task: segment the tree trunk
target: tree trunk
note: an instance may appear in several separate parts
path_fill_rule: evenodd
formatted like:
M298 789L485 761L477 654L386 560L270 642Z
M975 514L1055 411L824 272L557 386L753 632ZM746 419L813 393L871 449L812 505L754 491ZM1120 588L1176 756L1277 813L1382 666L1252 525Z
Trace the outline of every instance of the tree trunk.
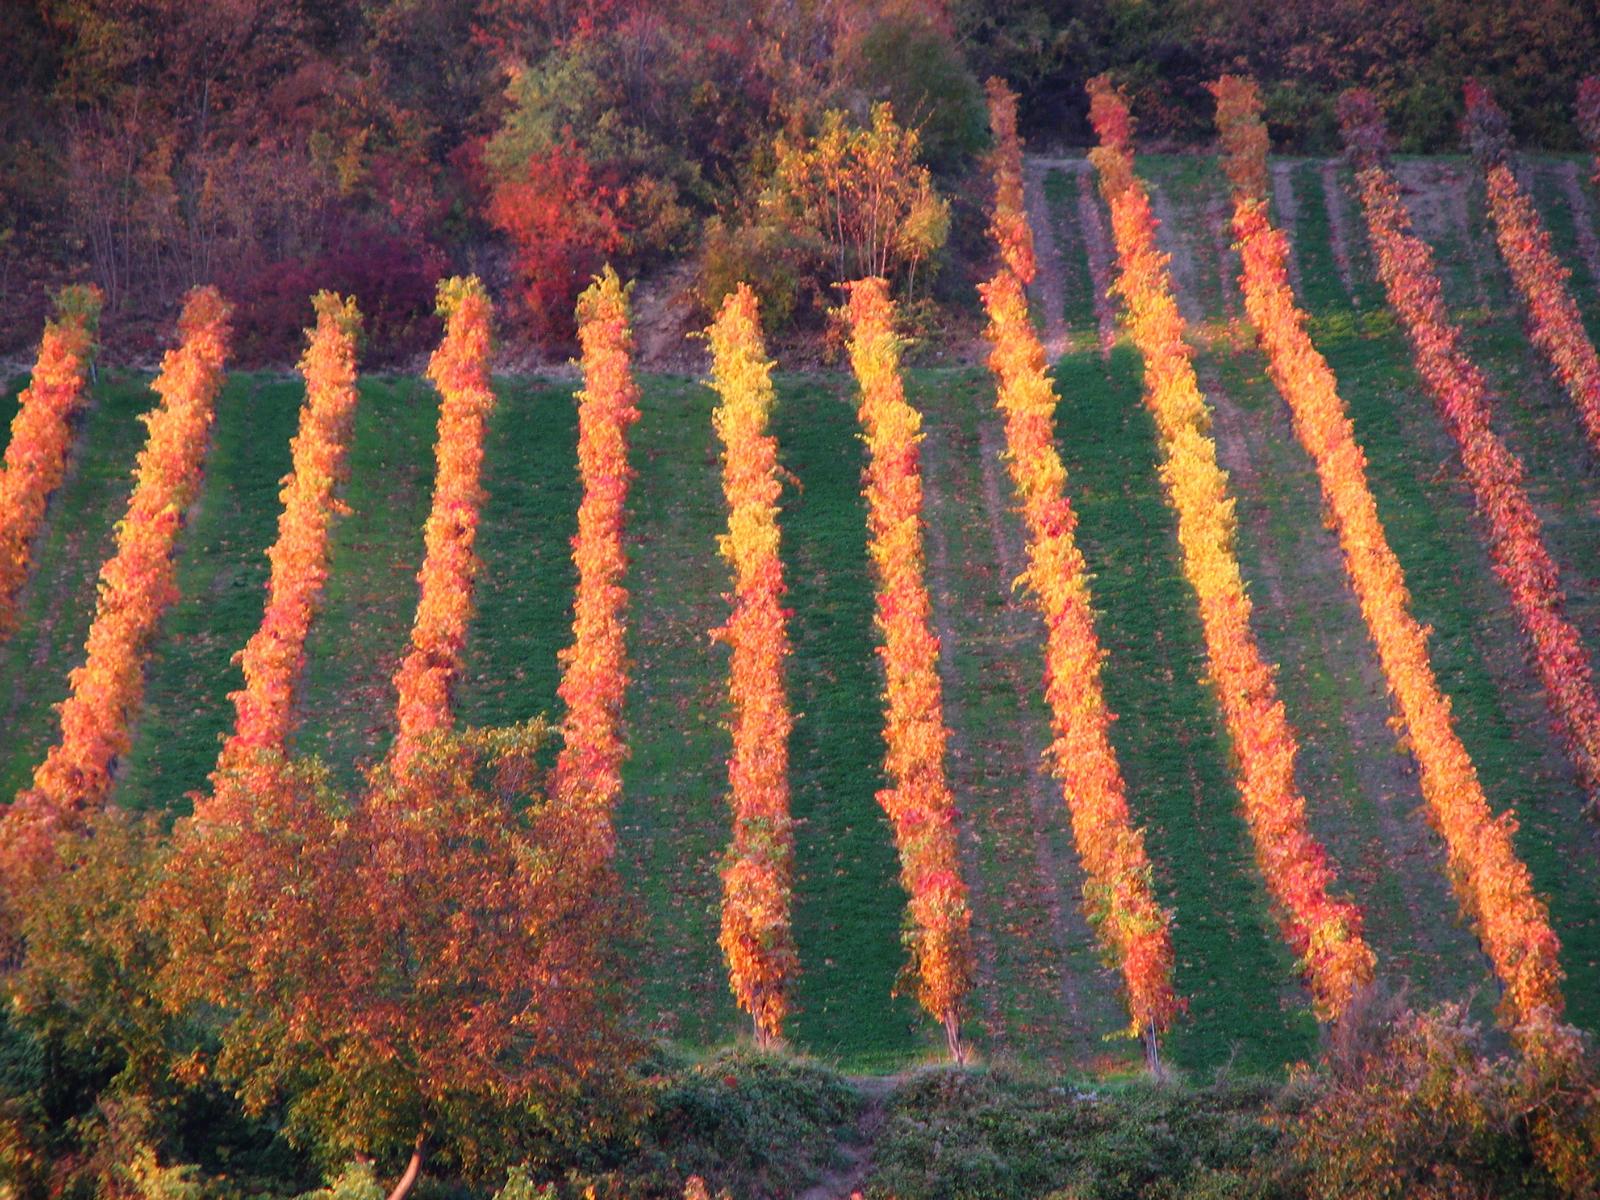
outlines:
M419 1132L416 1139L413 1153L403 1173L386 1200L404 1200L413 1187L419 1177L426 1149L427 1136L425 1132Z
M949 1051L953 1060L957 1066L965 1066L967 1059L967 1051L961 1039L959 1016L951 1011L944 1016L943 1021Z
M1163 1070L1160 1059L1158 1038L1154 1026L1148 1026L1143 1033L1143 1037L1147 1068L1152 1076L1160 1079L1163 1075Z

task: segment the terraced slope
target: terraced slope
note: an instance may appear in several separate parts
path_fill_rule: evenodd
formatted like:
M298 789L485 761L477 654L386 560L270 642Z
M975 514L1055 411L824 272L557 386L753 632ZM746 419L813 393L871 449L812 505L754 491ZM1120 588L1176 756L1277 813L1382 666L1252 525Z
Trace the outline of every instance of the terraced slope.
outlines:
M1104 676L1134 813L1146 825L1161 898L1177 910L1178 985L1191 1004L1167 1051L1182 1066L1274 1067L1312 1054L1318 1034L1269 914L1233 794L1226 736L1203 670L1200 630L1155 472L1155 431L1139 400L1140 361L1124 344L1104 356L1092 265L1104 250L1104 214L1069 162L1035 165L1035 209L1050 219L1061 337L1059 437L1108 655ZM1313 823L1365 911L1382 972L1423 1000L1492 992L1486 967L1456 914L1410 764L1388 727L1389 703L1320 511L1316 482L1242 317L1226 230L1227 187L1210 159L1150 157L1139 168L1152 185L1239 501L1240 549L1267 655L1283 664L1279 687L1305 745L1302 768ZM1129 1067L1114 988L1075 902L1081 886L1057 786L1041 773L1049 733L1040 689L1038 620L1011 583L1021 570L1022 528L1011 509L990 377L981 369L913 371L907 394L925 413L929 583L941 638L953 782L961 805L981 980L970 1034L986 1055ZM1600 1029L1600 844L1553 737L1444 438L1384 305L1340 168L1303 159L1275 165L1276 216L1295 238L1295 282L1350 405L1384 518L1492 804L1518 808L1519 842L1564 941L1572 1018ZM878 687L853 394L843 375L780 376L775 427L788 473L783 520L795 654L790 667L797 832L796 930L805 971L792 1032L797 1044L863 1070L891 1070L937 1049L936 1031L891 990L902 959L894 848L873 794L881 784ZM729 584L713 540L723 526L709 391L690 378L646 377L630 507L631 754L619 822L625 878L640 900L638 1012L650 1027L697 1045L741 1031L716 950L717 863L725 837L724 649L709 642ZM179 546L183 601L171 612L148 677L148 705L117 796L126 805L175 813L205 780L238 678L229 661L254 627L300 390L291 377L239 375L223 393L205 493ZM364 382L327 606L311 640L301 743L349 780L388 745L392 671L411 623L437 400L421 380L378 376ZM576 479L572 382L507 377L489 435L478 607L459 707L464 720L487 724L555 710L556 650L568 640ZM1575 418L1526 340L1466 162L1406 163L1421 228L1449 265L1446 286L1498 395L1500 427L1525 462L1584 637L1600 646L1600 465L1589 462ZM93 578L123 504L150 397L146 378L106 371L95 389L70 478L53 504L19 635L0 648L0 793L14 792L43 752L91 613ZM1564 159L1535 159L1526 173L1595 333L1600 333L1600 200ZM12 380L0 405L7 421L22 380Z

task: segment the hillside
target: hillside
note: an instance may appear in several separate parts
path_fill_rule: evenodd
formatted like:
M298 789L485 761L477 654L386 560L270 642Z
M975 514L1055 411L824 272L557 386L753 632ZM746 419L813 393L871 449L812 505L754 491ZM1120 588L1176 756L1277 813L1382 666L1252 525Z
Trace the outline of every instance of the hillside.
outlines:
M1056 256L1035 296L1037 317L1059 345L1060 445L1094 583L1115 741L1165 902L1176 910L1177 986L1191 1006L1170 1039L1170 1059L1197 1072L1227 1063L1266 1073L1314 1055L1319 1032L1270 916L1236 807L1225 733L1204 672L1199 626L1157 476L1155 429L1140 399L1140 361L1124 340L1102 357L1094 292L1106 221L1077 161L1036 162ZM1487 1016L1495 985L1458 916L1409 759L1396 747L1381 677L1321 515L1316 479L1244 321L1226 229L1227 186L1212 158L1142 157L1239 502L1240 548L1263 643L1306 749L1300 762L1314 830L1341 864L1341 882L1364 907L1381 974L1422 1004L1471 994ZM1022 530L1011 508L989 373L979 368L913 371L907 393L927 421L928 556L979 962L974 1041L986 1057L1111 1069L1134 1062L1114 988L1076 904L1081 884L1058 788L1040 766L1049 735L1039 688L1039 621L1011 581L1021 572ZM1318 160L1276 160L1276 215L1294 239L1296 283L1365 445L1380 509L1491 804L1519 812L1518 844L1562 939L1571 1020L1600 1031L1600 842L1558 746L1443 432L1415 378L1404 337L1386 311L1342 167ZM792 1041L856 1071L893 1071L932 1053L936 1031L891 990L902 958L894 847L873 793L881 786L878 689L852 381L840 373L782 376L775 430L787 472L783 534L793 616L794 812L799 820L795 926L803 965ZM726 837L723 651L705 636L724 616L727 579L714 542L724 523L709 391L692 377L648 376L631 453L638 475L630 499L630 754L620 826L625 884L644 902L638 1015L654 1030L692 1046L717 1045L740 1032L717 950L717 863ZM254 629L300 387L293 378L237 373L222 396L205 490L179 545L182 601L169 616L148 676L147 704L116 797L126 806L178 812L209 770L238 680L228 661ZM376 375L363 382L347 497L354 514L338 526L328 603L312 637L300 744L348 775L387 746L391 676L409 628L429 494L435 395L420 379ZM557 650L566 644L573 572L567 556L577 498L572 383L506 376L488 442L482 573L460 718L490 724L556 710ZM1524 461L1585 644L1600 648L1600 516L1595 471L1571 408L1526 340L1470 163L1455 159L1400 160L1418 223L1445 267L1447 295L1496 393L1499 429ZM53 502L20 633L0 649L0 790L12 795L42 754L84 631L150 398L146 377L106 370L95 387L69 481ZM1535 157L1525 172L1595 334L1600 334L1599 200L1573 158ZM22 379L10 381L0 416L8 421Z

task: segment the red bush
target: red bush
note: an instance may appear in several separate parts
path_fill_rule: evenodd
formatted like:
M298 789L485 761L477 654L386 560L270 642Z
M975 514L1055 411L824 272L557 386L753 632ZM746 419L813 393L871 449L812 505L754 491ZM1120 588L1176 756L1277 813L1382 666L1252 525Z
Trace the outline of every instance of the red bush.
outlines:
M617 189L599 178L583 151L570 140L528 160L520 177L495 184L488 209L491 221L511 238L524 301L533 334L548 344L565 342L573 335L573 302L587 281L624 242L619 210L622 198Z

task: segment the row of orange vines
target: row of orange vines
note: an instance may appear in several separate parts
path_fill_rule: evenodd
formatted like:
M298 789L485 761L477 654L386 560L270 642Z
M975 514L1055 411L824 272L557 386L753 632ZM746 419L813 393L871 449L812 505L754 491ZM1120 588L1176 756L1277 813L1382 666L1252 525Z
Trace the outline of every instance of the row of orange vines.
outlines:
M999 77L991 77L986 84L989 115L994 143L988 162L995 181L996 198L991 216L990 231L999 249L1004 266L1025 285L1032 283L1036 272L1036 259L1031 228L1026 214L1021 140L1017 130L1017 97Z
M1003 239L1007 236L1032 246L1020 188L1020 148L1015 125L1015 97L996 80L989 81L990 110L995 137L996 191L993 229L1006 265L980 290L988 313L989 364L997 382L997 404L1004 415L1009 469L1029 535L1026 581L1046 625L1044 687L1052 718L1051 752L1071 819L1075 845L1086 874L1083 901L1098 934L1121 971L1133 1034L1144 1037L1154 1060L1156 1036L1170 1024L1181 1005L1172 988L1171 914L1156 903L1142 831L1132 824L1123 777L1108 734L1112 716L1101 689L1102 650L1094 627L1086 563L1075 541L1076 516L1066 495L1066 471L1055 446L1056 393L1046 370L1045 353L1030 318L1021 275L1012 264L1018 259Z
M1567 283L1571 272L1559 262L1552 250L1549 233L1506 159L1510 140L1504 135L1505 119L1490 93L1481 85L1470 81L1465 87L1468 129L1486 136L1469 137L1485 171L1487 197L1498 246L1527 309L1530 339L1546 356L1578 411L1592 449L1600 455L1600 361Z
M850 329L849 353L861 395L858 414L870 455L863 488L868 503L869 551L877 574L876 616L886 680L884 737L890 786L877 794L894 828L908 904L907 940L920 1003L943 1025L953 1059L964 1060L959 1024L973 972L969 902L959 863L955 806L944 768L946 737L938 661L939 643L931 628L931 604L924 580L920 414L905 400L899 368L900 343L893 330L893 308L884 279L874 277L850 283L847 313Z
M1558 942L1513 845L1514 816L1493 817L1474 766L1454 728L1449 699L1440 690L1429 658L1426 629L1414 619L1401 565L1390 546L1366 477L1365 459L1330 367L1311 341L1287 278L1288 240L1269 218L1265 169L1265 129L1254 83L1226 76L1216 84L1217 120L1234 186L1233 225L1244 269L1240 281L1246 309L1267 354L1270 374L1290 410L1296 434L1315 464L1323 498L1342 548L1345 566L1419 766L1421 787L1431 818L1446 842L1450 874L1464 910L1476 924L1482 944L1505 988L1507 1019L1518 1023L1562 1010Z
M99 807L110 793L115 759L129 749L129 727L143 694L143 659L163 613L178 598L172 549L186 509L198 491L229 339L230 307L213 287L199 287L188 293L179 322L180 345L166 354L152 388L162 398L159 406L145 417L149 438L139 454L127 514L118 527L115 552L101 569L96 611L86 640L86 662L71 672L68 697L60 707L61 735L35 773L31 791L23 793L14 809L37 810L47 821L71 824L81 811Z
M488 294L475 276L441 281L437 309L446 322L445 336L429 360L428 376L442 396L435 444L436 472L430 511L424 528L425 556L419 573L420 593L409 651L396 674L398 732L390 760L401 770L416 756L426 735L451 726L452 690L461 670L468 627L473 612L472 589L479 563L474 546L484 492L480 484L485 430L495 402L489 375L492 310Z
M579 393L578 457L582 491L572 555L578 571L572 644L561 652L563 673L558 692L565 705L564 742L552 781L557 807L580 851L599 865L612 859L615 842L611 812L621 792L621 767L625 751L620 724L627 683L625 625L627 561L623 545L625 504L632 471L628 464L627 430L640 416L636 406L639 393L631 372L632 339L627 291L610 267L579 297L577 311L585 388Z
M1360 908L1328 894L1335 873L1307 825L1305 801L1293 778L1298 744L1276 691L1273 670L1263 659L1250 626L1251 609L1234 548L1234 506L1209 433L1210 413L1196 378L1164 255L1156 246L1156 223L1144 188L1133 172L1132 121L1124 100L1103 76L1090 83L1092 121L1101 143L1091 154L1111 213L1119 263L1118 290L1125 300L1131 336L1145 360L1146 401L1156 420L1163 450L1162 479L1176 515L1185 573L1198 598L1210 673L1235 750L1241 801L1259 866L1278 908L1285 939L1302 960L1318 1015L1336 1019L1356 992L1373 977L1374 957L1364 938Z
M72 286L62 289L56 301L57 316L45 326L29 387L21 393L0 472L0 641L16 630L18 598L30 570L32 544L43 519L49 499L65 475L72 437L71 420L85 402L85 383L93 353L102 293L95 287Z
M1457 447L1479 511L1488 528L1490 556L1530 644L1532 658L1592 806L1600 800L1600 700L1596 699L1591 664L1574 627L1566 616L1558 569L1543 539L1541 524L1523 485L1524 470L1520 461L1494 432L1484 376L1460 348L1460 331L1448 315L1430 247L1414 233L1398 184L1385 164L1384 124L1375 101L1365 92L1350 92L1340 101L1344 135L1357 167L1357 178L1370 236L1389 301L1409 336L1418 371Z
M723 447L723 489L729 513L728 531L719 544L733 571L732 613L714 635L731 649L728 687L733 713L729 782L734 834L721 872L723 891L720 942L729 967L730 985L740 1007L752 1015L758 1042L769 1045L780 1037L799 963L790 922L794 846L789 807L788 743L793 724L785 693L784 664L789 654L777 503L780 496L776 439L767 431L774 396L754 292L742 283L725 301L708 333L713 357L712 382L721 400L712 420Z
M357 400L356 351L361 318L354 301L323 290L312 299L317 321L299 365L307 386L296 435L291 442L291 471L279 493L282 504L276 541L267 553L270 565L266 604L260 626L239 655L246 686L230 695L236 711L235 725L218 758L217 773L247 768L261 752L283 755L293 723L295 689L305 666L305 644L328 575L329 535L334 516L344 510L334 494L345 475L347 445Z

